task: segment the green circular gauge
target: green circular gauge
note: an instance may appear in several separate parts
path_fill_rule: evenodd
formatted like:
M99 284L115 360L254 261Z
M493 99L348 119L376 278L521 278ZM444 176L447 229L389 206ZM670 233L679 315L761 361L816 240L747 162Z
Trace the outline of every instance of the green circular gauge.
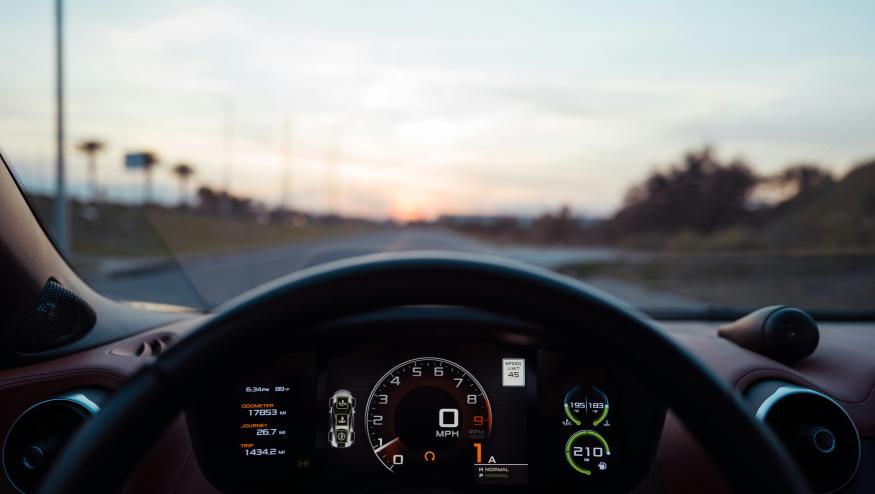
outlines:
M566 459L570 466L576 471L584 475L591 476L595 472L602 472L607 471L610 464L610 449L608 444L604 437L595 431L589 430L580 430L571 435L566 443L565 450Z
M603 423L608 416L609 408L609 403L607 395L600 389L594 385L587 389L577 385L567 392L564 399L564 413L574 426L580 426L584 424L597 427Z

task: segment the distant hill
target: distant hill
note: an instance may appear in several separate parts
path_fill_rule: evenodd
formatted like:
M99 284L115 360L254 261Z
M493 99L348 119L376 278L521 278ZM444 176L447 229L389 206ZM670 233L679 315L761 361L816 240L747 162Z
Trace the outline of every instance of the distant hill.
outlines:
M875 159L856 167L840 180L825 187L814 195L789 208L767 224L751 233L758 236L756 243L766 247L783 249L875 250Z

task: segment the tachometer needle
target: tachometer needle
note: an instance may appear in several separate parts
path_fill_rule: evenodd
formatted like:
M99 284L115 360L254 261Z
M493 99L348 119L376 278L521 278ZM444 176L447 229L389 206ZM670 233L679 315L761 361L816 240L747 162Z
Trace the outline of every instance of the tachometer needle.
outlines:
M399 437L397 437L392 440L373 450L376 453L382 450L392 444L398 441L399 441Z

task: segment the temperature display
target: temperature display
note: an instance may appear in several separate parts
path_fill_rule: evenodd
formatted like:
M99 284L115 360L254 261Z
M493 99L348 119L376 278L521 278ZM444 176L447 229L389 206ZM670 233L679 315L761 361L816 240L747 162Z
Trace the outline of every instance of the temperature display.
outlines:
M610 406L607 394L597 385L574 385L564 394L563 407L565 418L563 425L574 432L568 438L565 445L565 459L574 472L589 477L606 472L611 464L611 450L604 434L593 429L597 428L606 433L611 430L609 418Z
M580 385L575 386L566 393L564 401L564 410L567 417L574 426L598 426L603 424L607 420L610 406L607 395L601 389L594 385L587 388Z

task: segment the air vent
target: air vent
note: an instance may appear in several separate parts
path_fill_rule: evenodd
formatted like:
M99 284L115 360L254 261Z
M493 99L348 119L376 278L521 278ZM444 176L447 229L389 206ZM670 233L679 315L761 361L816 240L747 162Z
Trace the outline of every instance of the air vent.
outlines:
M4 472L12 485L20 492L29 493L33 491L71 435L79 428L86 419L100 410L99 404L107 394L101 390L90 389L69 393L48 399L31 406L18 417L10 428L4 441L2 455Z
M146 336L145 338L128 341L112 349L110 353L121 356L136 357L156 357L164 352L170 345L175 337L173 333L154 333Z
M755 384L748 392L748 399L755 407L757 417L773 429L802 469L813 489L820 493L829 493L838 491L852 479L859 465L861 448L859 434L850 416L837 402L825 394L808 388L776 381L768 381Z

